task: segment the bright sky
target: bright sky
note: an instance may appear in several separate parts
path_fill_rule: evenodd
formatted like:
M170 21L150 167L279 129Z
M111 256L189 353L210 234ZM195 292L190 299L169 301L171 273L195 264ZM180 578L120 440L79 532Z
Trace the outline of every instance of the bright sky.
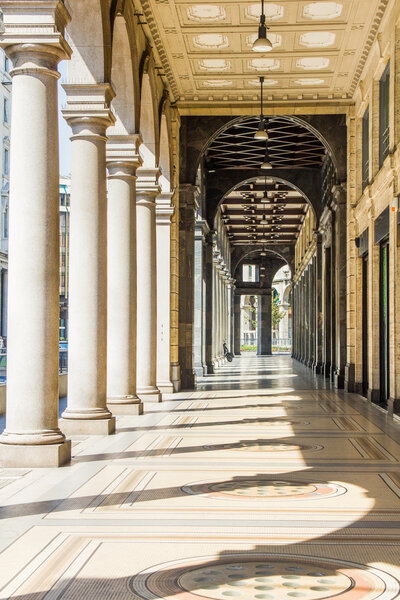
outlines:
M61 77L58 82L58 87L59 91L58 98L59 126L59 148L60 170L60 175L69 176L71 171L71 141L70 143L71 129L64 119L61 113L61 109L66 103L66 95L61 85L65 79L66 73L66 68L67 64L66 61L62 61L59 66L59 70L61 74Z

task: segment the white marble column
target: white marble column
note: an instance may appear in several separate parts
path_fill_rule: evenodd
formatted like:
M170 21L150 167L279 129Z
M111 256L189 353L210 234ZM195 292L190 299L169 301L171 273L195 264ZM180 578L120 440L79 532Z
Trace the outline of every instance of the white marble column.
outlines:
M115 420L106 406L107 300L107 215L106 192L106 129L115 122L109 107L113 94L109 84L65 84L68 108L62 112L72 130L72 149L69 297L69 359L68 382L68 405L62 416L62 427L68 432L75 434L108 434L115 430Z
M156 386L162 394L167 393L171 394L175 391L171 378L171 358L170 335L170 317L171 271L170 267L171 255L171 221L174 211L174 207L172 203L173 192L164 192L157 196L156 201L156 235L157 257L157 369Z
M107 143L106 155L108 174L108 196L107 219L108 230L107 249L107 269L108 273L107 306L107 403L110 410L117 415L128 414L132 415L143 414L143 405L136 394L136 192L135 188L136 170L142 163L138 150L141 141L138 135L126 135L124 136L110 136Z
M212 331L212 363L213 367L217 366L216 363L217 351L216 353L217 343L217 274L216 267L217 261L214 254L214 250L213 249L212 268Z
M70 17L62 2L32 2L2 2L4 25L0 38L1 45L12 60L13 100L11 133L9 252L9 294L7 366L7 399L6 428L0 438L0 459L2 467L51 467L60 465L70 459L70 444L58 428L59 266L59 228L58 181L59 177L57 99L58 62L70 56L70 50L63 37L63 30Z
M156 207L155 198L161 192L158 182L159 170L142 167L137 171L138 177L136 187L137 230L137 395L144 402L161 402L161 394L156 384L157 376L157 287L156 236Z

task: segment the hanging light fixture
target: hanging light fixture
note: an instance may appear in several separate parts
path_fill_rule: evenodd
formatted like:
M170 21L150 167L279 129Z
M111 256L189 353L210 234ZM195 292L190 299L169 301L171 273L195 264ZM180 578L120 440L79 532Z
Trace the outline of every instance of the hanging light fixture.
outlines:
M267 26L265 25L264 2L264 0L261 0L261 8L260 23L258 33L258 37L253 44L252 49L257 52L267 52L271 51L273 47L271 41L267 37Z
M271 163L269 162L268 153L268 147L266 144L264 159L263 163L261 165L261 169L271 169L273 168Z
M260 100L260 118L258 128L254 135L254 139L268 140L269 138L268 134L266 130L266 124L263 113L263 89L264 77L260 76L261 93Z
M262 203L268 203L268 199L267 182L267 178L265 175L264 190L263 195L260 201Z

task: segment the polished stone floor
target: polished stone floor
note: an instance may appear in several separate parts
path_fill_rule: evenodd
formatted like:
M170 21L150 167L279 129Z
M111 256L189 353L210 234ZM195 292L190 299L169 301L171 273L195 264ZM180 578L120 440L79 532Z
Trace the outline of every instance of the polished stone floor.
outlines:
M119 417L117 434L107 437L73 437L73 464L57 470L0 470L0 598L32 600L114 600L170 598L176 600L294 600L320 600L340 595L341 600L391 600L399 596L400 562L400 427L358 396L330 390L324 379L313 377L309 370L285 356L239 358L199 383L199 390L172 396L160 405L147 405L144 417Z

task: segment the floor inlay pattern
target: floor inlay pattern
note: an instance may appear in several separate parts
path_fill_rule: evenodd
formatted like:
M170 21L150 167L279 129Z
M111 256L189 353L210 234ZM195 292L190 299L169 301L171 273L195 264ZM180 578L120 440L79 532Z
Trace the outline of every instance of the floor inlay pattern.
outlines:
M206 495L211 498L242 498L263 499L267 498L282 501L288 498L295 499L324 498L341 495L347 492L346 488L337 484L324 482L320 483L315 483L300 481L276 480L259 479L243 479L233 482L225 482L213 484L203 483L202 482L190 484L182 487L183 491L190 494L199 494Z
M300 598L307 600L319 600L337 597L343 600L391 600L397 597L399 590L399 583L389 574L383 571L355 563L289 555L282 556L245 554L226 557L222 560L213 560L209 557L203 557L188 561L175 562L162 564L138 574L129 581L129 586L132 592L144 600L151 600L155 598L178 597L188 600L196 600L200 597L209 600L225 600L232 598L247 600L278 600Z
M199 382L198 390L167 396L161 404L146 404L144 416L119 416L114 436L73 436L73 462L60 469L0 469L0 600L252 600L400 600L400 426L355 394L329 389L329 382L285 356L235 358L232 364Z

